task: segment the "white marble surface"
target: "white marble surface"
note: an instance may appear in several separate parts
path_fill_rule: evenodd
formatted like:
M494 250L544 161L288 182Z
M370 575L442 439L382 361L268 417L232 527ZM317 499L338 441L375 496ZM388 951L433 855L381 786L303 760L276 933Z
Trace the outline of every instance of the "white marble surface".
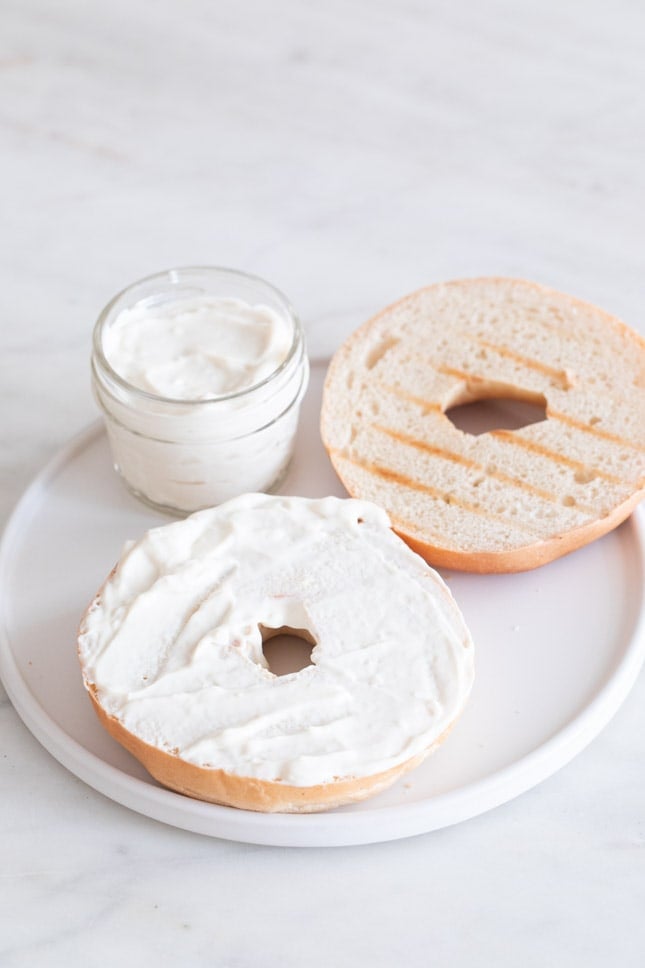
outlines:
M492 273L531 277L595 301L645 332L643 278L645 242L645 6L634 2L556 2L379 0L243 2L5 0L0 6L0 197L2 203L0 353L0 522L4 520L32 474L67 437L94 416L87 365L91 325L102 304L123 284L159 268L190 263L229 264L265 275L289 293L306 322L313 355L322 356L372 311L423 283L462 275ZM101 797L59 766L30 736L0 689L0 964L4 967L184 963L232 968L368 965L535 966L641 966L645 959L645 786L643 726L644 676L620 712L590 748L541 787L476 820L434 834L374 847L301 851L251 847L202 838L149 821Z

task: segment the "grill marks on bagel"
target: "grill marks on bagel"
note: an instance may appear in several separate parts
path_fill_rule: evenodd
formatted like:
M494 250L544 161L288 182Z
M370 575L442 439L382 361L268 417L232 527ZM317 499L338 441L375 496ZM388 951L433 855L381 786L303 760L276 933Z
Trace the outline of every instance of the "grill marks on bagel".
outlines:
M420 440L389 428L373 425L374 429L386 434L408 446L416 448L424 452L478 471L503 483L511 486L520 488L544 500L559 503L560 499L557 495L538 487L526 480L516 477L455 452L438 447L424 440ZM593 514L595 509L576 502L579 508ZM511 437L513 432L508 432Z
M351 463L370 474L401 486L430 496L449 505L453 505L474 514L494 520L502 520L501 516L488 511L479 503L468 502L453 495L387 467L377 464L361 461L357 459L345 458ZM524 529L529 534L536 531L526 524Z
M618 434L610 432L596 426L592 422L587 423L573 418L565 413L559 412L549 409L546 414L551 418L558 420L584 432L618 444L624 447L629 447L633 448L641 453L645 453L645 446L636 441L628 439Z
M351 494L381 503L396 521L396 530L433 563L474 570L518 570L546 562L610 530L627 516L642 496L645 485L645 341L612 317L571 297L518 280L482 279L432 286L393 305L356 332L339 350L330 367L323 400L322 434L334 466ZM458 430L445 414L452 406L498 395L546 405L546 419L518 430L497 430L475 437Z
M578 483L586 483L596 477L600 477L619 486L624 483L622 478L597 467L592 467L580 460L575 460L561 453L549 449L533 441L523 438L519 432L501 429L488 432L500 439L527 449L573 468L578 472L576 476ZM383 391L391 393L420 407L425 413L434 412L443 413L440 405L409 394L392 387L382 386ZM434 450L438 455L442 449L436 447L426 441L418 441L414 444L421 449ZM643 451L643 447L636 443L619 439L618 443ZM444 450L445 455L463 462L467 460L459 455ZM554 419L561 419L562 415L548 411L548 415ZM379 428L395 436L397 431L389 429ZM508 478L509 483L513 481L522 487L522 482L512 478ZM604 439L610 439L607 433L597 434ZM645 482L641 478L637 483L641 488ZM564 419L571 426L575 426L574 422ZM579 427L582 430L594 428ZM401 440L406 437L401 433ZM413 444L411 438L407 443Z
M575 479L578 483L588 483L597 476L620 487L623 483L620 478L615 475L606 472L598 468L592 468L586 463L570 458L559 452L554 451L534 441L529 440L516 433L505 430L495 430L490 432L498 439L513 445L521 447L533 453L546 457L550 460L576 470Z
M497 354L514 360L519 363L524 367L536 370L550 377L553 383L564 390L570 389L573 385L573 381L571 373L565 370L561 370L535 359L530 358L507 347L494 344L487 340L481 338L477 340L478 344L490 350Z

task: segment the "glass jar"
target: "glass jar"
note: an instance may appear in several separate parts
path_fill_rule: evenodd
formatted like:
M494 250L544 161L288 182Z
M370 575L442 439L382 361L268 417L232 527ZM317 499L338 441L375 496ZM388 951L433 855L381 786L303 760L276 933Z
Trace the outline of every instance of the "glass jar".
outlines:
M286 472L293 450L301 401L308 383L309 368L302 326L286 297L264 280L236 270L209 267L170 269L134 283L113 298L98 317L93 336L92 379L95 396L104 414L115 467L134 496L162 511L184 514L217 504L242 493L275 489ZM233 298L268 307L285 321L293 338L286 356L268 376L242 390L208 399L171 399L134 386L114 369L105 353L105 336L122 312L135 306L154 309L174 301L200 297Z

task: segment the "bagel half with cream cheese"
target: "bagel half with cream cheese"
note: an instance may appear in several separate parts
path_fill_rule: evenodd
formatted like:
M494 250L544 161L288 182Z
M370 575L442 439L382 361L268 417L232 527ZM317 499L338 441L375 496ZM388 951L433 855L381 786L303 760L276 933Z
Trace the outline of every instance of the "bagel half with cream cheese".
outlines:
M165 786L188 796L250 810L300 812L321 810L360 800L385 788L427 756L445 737L464 707L473 679L473 644L462 617L443 580L391 530L386 513L368 502L330 498L316 500L259 494L244 496L152 531L127 545L120 560L84 616L77 644L84 682L102 725ZM314 643L310 666L288 675L273 675L263 653L263 640L282 630L294 630Z
M477 572L513 572L540 566L607 533L627 518L645 493L645 340L618 320L590 304L528 281L483 277L434 285L413 293L381 312L351 335L334 356L325 383L321 421L322 439L338 474L350 494L385 507L398 533L432 565ZM517 430L501 429L475 436L458 429L445 414L451 407L492 397L509 398L544 406L546 419Z

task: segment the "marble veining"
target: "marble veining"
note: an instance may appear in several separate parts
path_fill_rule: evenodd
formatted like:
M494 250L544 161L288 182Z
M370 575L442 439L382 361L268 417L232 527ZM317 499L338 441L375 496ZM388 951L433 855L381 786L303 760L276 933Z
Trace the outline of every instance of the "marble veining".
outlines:
M99 309L115 291L140 276L174 265L221 263L260 273L288 293L305 322L312 357L323 358L368 315L414 288L439 279L486 273L527 276L598 303L645 333L643 290L645 174L645 7L629 0L555 3L396 0L217 4L201 0L114 0L111 4L7 0L0 8L0 124L3 215L0 345L0 523L43 461L96 414L88 373L90 331ZM542 786L477 820L419 838L371 847L289 851L218 842L157 824L107 800L67 772L35 742L0 691L0 964L5 968L83 964L158 965L172 953L189 964L236 968L408 964L503 965L641 966L645 945L643 917L645 828L642 713L645 683L642 676L622 710L592 746Z

